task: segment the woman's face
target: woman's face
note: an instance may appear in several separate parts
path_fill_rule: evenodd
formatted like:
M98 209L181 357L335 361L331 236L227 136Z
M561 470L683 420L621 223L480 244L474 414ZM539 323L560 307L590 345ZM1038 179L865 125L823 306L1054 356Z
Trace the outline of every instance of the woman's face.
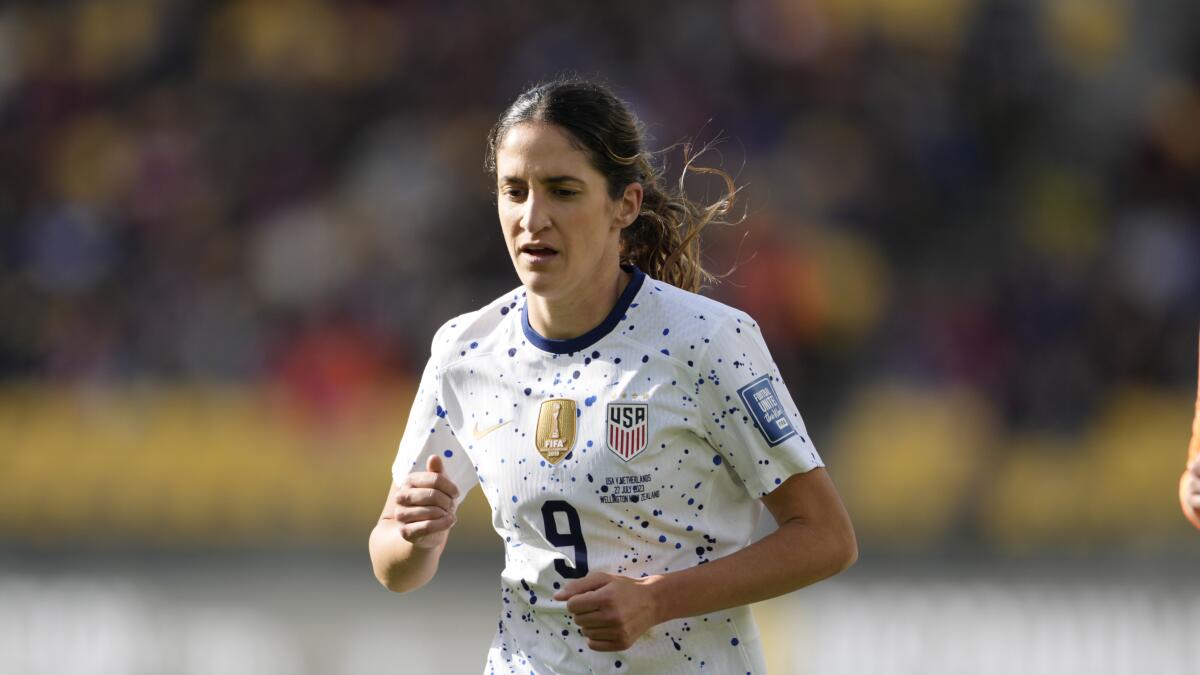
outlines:
M574 146L566 132L552 124L528 122L515 125L502 138L496 152L497 198L499 218L514 267L527 291L549 300L585 296L598 285L616 275L620 248L620 231L634 221L640 208L641 186L635 183L627 187L623 195L615 200L609 198L607 180L591 164L586 154Z

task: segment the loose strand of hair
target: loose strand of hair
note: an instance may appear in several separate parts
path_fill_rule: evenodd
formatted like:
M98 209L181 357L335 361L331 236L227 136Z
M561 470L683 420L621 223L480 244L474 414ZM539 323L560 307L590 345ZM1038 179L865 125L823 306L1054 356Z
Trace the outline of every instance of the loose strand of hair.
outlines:
M701 233L710 225L736 225L744 220L744 216L732 222L726 218L732 210L736 197L742 189L726 171L718 168L698 165L697 160L723 139L719 135L694 153L691 141L683 141L667 149L682 149L684 163L673 194L662 192L669 209L677 210L680 214L669 227L672 236L660 238L656 250L662 261L657 270L667 282L693 292L699 291L704 285L717 282L732 273L732 269L718 275L706 270L702 262ZM687 198L685 183L689 174L715 176L724 184L724 196L708 205Z

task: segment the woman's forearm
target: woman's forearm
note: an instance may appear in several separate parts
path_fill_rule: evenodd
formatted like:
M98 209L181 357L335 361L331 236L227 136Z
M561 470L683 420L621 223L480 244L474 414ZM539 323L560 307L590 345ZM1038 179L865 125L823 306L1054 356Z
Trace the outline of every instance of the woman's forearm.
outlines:
M395 592L406 592L419 588L431 580L437 571L439 559L444 546L429 548L417 547L401 536L399 523L389 519L381 519L374 528L369 539L369 550L375 576L387 588Z
M684 570L648 578L642 582L653 591L660 614L660 622L718 611L779 596L834 575L852 565L857 558L857 547L852 530L847 523L845 527L816 526L800 519L782 523L775 531L747 547L725 557Z
M451 527L455 524L455 499L460 495L457 486L447 477L441 455L432 455L426 459L425 471L412 471L397 484L393 483L379 519L369 538L369 550L375 575L384 586L395 592L405 592L421 587L434 576Z

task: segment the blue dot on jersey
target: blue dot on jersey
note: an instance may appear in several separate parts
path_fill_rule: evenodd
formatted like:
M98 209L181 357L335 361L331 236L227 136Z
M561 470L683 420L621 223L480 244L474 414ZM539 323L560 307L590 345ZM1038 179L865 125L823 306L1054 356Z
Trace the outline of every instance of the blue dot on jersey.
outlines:
M530 387L526 387L524 390L524 394L527 396L531 394L531 390L532 391Z
M659 542L661 543L665 543L667 539L668 538L664 535L660 535L659 538Z
M662 332L663 337L664 336L666 336L669 334L670 330L669 328L664 328Z
M453 451L449 449L445 449L447 450L444 450L443 455L448 458L449 458L453 456Z
M714 455L712 460L714 465L718 465L718 466L722 464L722 459L720 455Z
M580 371L576 370L577 371L574 371L572 375L573 379L578 379L581 375Z
M445 418L447 415L447 411L438 404L436 407L436 415L441 418Z
M660 350L664 355L670 355L670 353L668 349L665 348Z
M642 362L645 363L647 363L649 359L648 355L644 355L642 358Z
M585 405L588 406L592 406L595 402L597 400L597 396L592 395L594 396L587 397L585 400Z
M510 348L508 351L508 355L511 357L515 356L515 355L517 351L515 348Z
M731 645L736 646L739 644L739 639L735 637L731 639Z
M474 341L470 343L469 347L472 349L474 349L478 347L478 342L474 342Z
M512 502L515 503L519 500L518 499L516 495L513 495L511 498Z

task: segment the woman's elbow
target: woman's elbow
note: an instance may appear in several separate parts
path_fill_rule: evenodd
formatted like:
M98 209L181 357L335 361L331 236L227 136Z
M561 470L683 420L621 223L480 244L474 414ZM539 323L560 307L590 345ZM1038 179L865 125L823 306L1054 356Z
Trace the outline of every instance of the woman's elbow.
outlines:
M381 585L388 590L394 592L401 593L407 590L400 584L400 580L394 575L389 574L389 570L386 565L381 565L373 561L373 568L374 576Z
M373 573L378 582L385 588L393 592L402 593L412 589L411 584L407 583L401 574L397 574L399 566L393 548L388 544L386 531L377 526L371 533L368 544L368 549Z
M840 565L837 571L840 572L845 570L852 566L858 560L859 552L856 537L852 529L845 538L841 550Z
M858 559L859 552L855 533L850 523L846 522L844 526L839 528L834 539L834 543L831 547L832 570L831 575L840 573L853 565Z
M374 575L381 585L392 592L403 593L415 590L422 587L432 579L437 570L441 549L416 549L400 538L395 529L387 526L382 522L371 533L368 547Z
M395 578L389 578L385 575L377 572L375 576L384 588L395 593L405 593L420 587L407 581Z
M432 575L415 574L410 571L407 575L395 566L379 565L374 565L374 575L381 585L388 590L397 593L404 593L418 589L430 580Z

